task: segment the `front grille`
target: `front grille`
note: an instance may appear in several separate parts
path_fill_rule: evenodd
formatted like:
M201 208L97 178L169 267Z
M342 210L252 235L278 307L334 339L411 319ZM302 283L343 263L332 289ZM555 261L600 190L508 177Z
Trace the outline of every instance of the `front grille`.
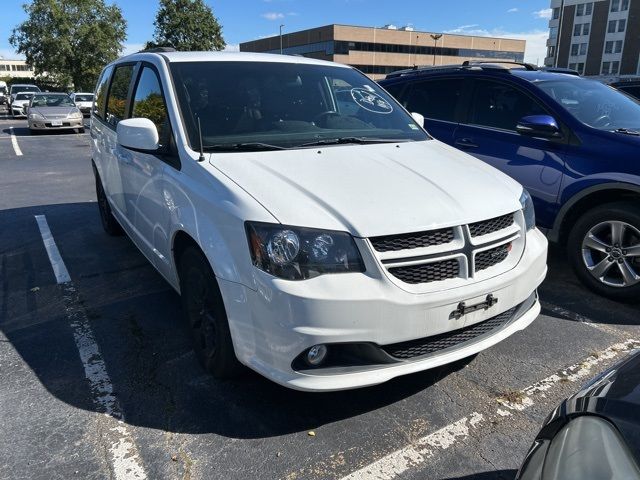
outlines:
M508 214L488 220L469 224L469 228L471 237L475 237L489 234L506 228L510 226L514 223L514 214Z
M406 250L445 244L453 241L454 235L452 227L444 229L405 234L374 237L370 239L375 250L379 252L384 252Z
M411 284L419 284L455 278L459 275L459 262L455 259L450 259L442 261L425 264L389 268L389 272L402 281Z
M475 271L481 271L496 265L505 260L508 256L511 244L505 244L494 248L477 253L475 257Z
M386 353L395 358L403 360L412 359L450 348L455 347L489 333L504 326L512 317L518 307L514 307L509 310L477 324L454 331L442 334L415 340L388 345L381 347Z

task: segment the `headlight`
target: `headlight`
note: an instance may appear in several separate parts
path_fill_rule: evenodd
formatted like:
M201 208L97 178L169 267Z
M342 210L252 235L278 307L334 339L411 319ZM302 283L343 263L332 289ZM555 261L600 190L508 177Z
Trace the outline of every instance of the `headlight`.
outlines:
M289 280L301 280L313 278L323 274L355 272L361 272L366 271L360 254L352 237L348 233L252 222L246 222L246 228L252 261L256 267L277 277Z
M44 121L45 119L43 116L38 113L30 113L28 116L29 120L33 120Z
M525 220L526 229L527 231L535 228L535 214L533 202L531 197L529 193L526 189L523 189L523 192L520 198L520 203L521 203Z
M67 118L82 118L82 114L78 111L76 112L69 113Z

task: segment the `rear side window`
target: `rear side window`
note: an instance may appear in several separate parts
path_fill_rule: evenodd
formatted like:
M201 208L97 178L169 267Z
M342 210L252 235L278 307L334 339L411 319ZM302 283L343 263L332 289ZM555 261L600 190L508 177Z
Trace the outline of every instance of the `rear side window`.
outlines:
M110 126L115 127L119 121L125 118L126 107L129 88L133 73L134 65L125 65L116 67L107 99L105 119Z
M451 122L455 121L455 113L464 88L464 79L440 79L438 80L430 80L413 83L405 94L405 107L408 111L422 114L425 118Z
M485 80L476 80L469 121L470 124L515 131L519 120L525 116L547 114L543 107L526 94L507 84Z
M105 102L106 98L107 90L113 69L113 67L111 66L105 69L102 74L97 84L96 89L96 97L95 102L93 108L93 114L100 118L104 118L105 112Z
M155 124L158 130L160 140L162 144L166 143L166 137L168 133L168 121L166 104L162 92L157 74L152 68L144 67L141 72L135 92L133 102L132 117L137 118L141 117L149 119Z

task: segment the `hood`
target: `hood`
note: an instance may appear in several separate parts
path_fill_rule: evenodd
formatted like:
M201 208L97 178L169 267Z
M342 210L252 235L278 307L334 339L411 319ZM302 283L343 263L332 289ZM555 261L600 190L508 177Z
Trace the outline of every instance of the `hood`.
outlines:
M495 217L521 208L519 201L522 189L518 183L483 162L435 140L394 144L356 145L264 152L211 154L209 158L211 165L226 175L249 193L283 224L347 231L355 236L366 237L419 231L463 224Z
M30 113L37 113L47 118L65 118L69 114L78 111L77 107L73 106L69 107L63 106L57 106L55 107L34 107L30 108Z

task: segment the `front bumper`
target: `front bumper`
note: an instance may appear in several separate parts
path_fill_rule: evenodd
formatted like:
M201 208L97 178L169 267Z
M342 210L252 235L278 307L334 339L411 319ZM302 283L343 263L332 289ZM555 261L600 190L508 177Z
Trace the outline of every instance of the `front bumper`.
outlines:
M77 119L62 119L57 121L62 125L54 125L50 119L40 120L28 120L28 125L30 130L54 130L75 129L84 128L83 118L79 118Z
M547 240L535 229L527 233L524 253L516 267L498 276L447 290L421 294L406 292L386 280L385 275L374 271L356 274L327 275L301 282L293 282L277 279L256 270L256 289L219 279L236 353L240 361L273 381L294 389L310 391L333 391L379 384L398 376L433 368L473 355L526 328L539 314L540 306L536 297L528 309L489 333L431 354L400 362L338 369L332 368L302 371L291 366L296 358L309 347L319 344L370 343L381 347L459 330L492 318L526 302L531 297L546 275ZM456 319L450 316L462 300L471 305L482 302L489 293L498 299L498 303L486 310L478 310Z

